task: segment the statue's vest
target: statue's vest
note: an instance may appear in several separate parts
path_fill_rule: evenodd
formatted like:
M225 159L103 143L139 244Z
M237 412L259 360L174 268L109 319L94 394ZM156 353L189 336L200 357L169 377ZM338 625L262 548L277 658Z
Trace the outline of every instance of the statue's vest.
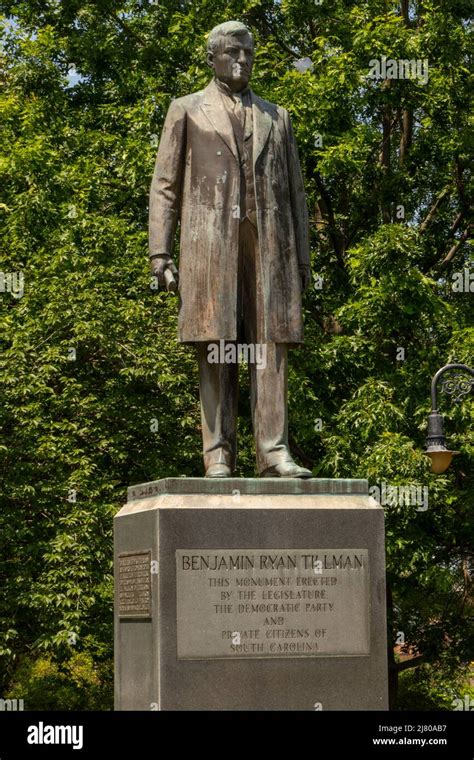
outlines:
M256 228L257 224L255 190L253 167L253 128L252 119L246 120L245 131L241 123L232 110L228 108L228 114L231 121L238 150L240 159L240 216L242 220L247 218ZM252 113L251 109L247 109L247 113Z

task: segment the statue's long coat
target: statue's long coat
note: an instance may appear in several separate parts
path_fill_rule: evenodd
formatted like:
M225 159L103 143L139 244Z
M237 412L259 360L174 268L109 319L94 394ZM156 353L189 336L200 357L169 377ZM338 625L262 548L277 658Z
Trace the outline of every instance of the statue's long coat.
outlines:
M225 340L237 340L237 290L238 242L240 217L239 200L240 174L238 154L232 127L214 79L205 89L173 101L168 110L160 142L150 194L150 253L172 253L173 236L180 220L180 290L179 337L182 342ZM261 341L297 343L302 341L302 322L299 266L309 266L308 215L296 144L288 112L251 92L253 116L253 155L259 242L264 290L264 331Z

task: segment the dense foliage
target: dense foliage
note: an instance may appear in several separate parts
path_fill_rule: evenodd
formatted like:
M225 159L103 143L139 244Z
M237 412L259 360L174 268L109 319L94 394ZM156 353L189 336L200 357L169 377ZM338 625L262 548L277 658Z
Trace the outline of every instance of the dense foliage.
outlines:
M422 452L432 374L450 360L474 363L473 296L468 287L452 289L457 274L474 268L467 234L471 175L468 162L469 64L471 57L467 0L381 1L371 0L232 0L124 0L2 0L0 200L1 272L24 275L24 295L0 292L0 421L1 427L0 564L0 694L22 682L33 707L65 705L37 686L39 673L61 685L67 672L88 671L75 679L91 698L71 697L71 706L94 707L102 691L112 647L111 525L129 484L175 475L202 475L197 372L192 350L177 345L175 297L151 290L147 259L147 195L161 127L170 99L201 88L211 76L205 64L205 37L215 23L237 17L250 25L258 42L253 87L258 94L289 109L300 148L311 218L314 285L305 297L306 344L291 355L290 424L294 454L318 476L368 478L370 484L428 486L428 510L402 503L385 505L391 642L420 657L410 663L435 663L454 676L473 656L472 602L474 474L473 469L472 399L441 401L451 448L462 451L444 476L432 476ZM426 60L430 77L370 78L371 60ZM254 475L245 374L243 370L240 476ZM392 687L398 671L409 665L391 656Z

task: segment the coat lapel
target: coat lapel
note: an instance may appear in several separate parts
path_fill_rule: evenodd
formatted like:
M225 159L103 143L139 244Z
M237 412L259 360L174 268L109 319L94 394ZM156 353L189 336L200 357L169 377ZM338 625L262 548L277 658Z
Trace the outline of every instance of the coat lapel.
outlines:
M253 125L254 129L253 142L253 156L254 166L266 143L273 123L273 118L270 112L266 109L264 101L252 92L253 116Z
M201 107L207 118L235 157L238 162L239 158L232 125L215 82L212 80L204 91L204 97ZM253 152L254 166L265 145L272 127L273 119L271 112L267 110L265 102L251 91L253 118Z
M233 130L231 122L223 103L218 89L213 79L204 91L204 99L201 105L202 110L214 128L226 144L238 162L238 153Z

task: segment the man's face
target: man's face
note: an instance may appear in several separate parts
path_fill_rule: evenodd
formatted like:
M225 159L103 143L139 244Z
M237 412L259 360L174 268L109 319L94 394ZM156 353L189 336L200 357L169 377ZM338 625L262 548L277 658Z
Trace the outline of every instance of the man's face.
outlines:
M244 89L248 84L252 70L254 55L254 50L252 40L249 34L237 35L219 36L217 47L213 54L209 54L208 59L209 64L214 70L216 78L228 85L232 91L238 92Z

